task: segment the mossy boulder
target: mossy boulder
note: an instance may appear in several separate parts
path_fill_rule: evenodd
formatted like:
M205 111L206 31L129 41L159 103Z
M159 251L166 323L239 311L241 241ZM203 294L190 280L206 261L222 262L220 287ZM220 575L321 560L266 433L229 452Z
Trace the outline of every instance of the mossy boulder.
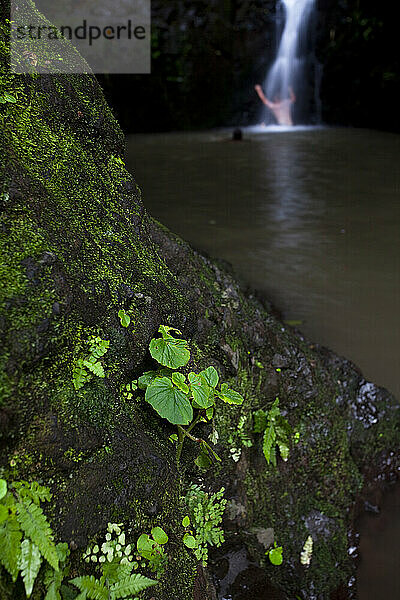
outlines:
M138 186L124 165L124 138L93 75L13 75L8 67L7 20L2 24L0 96L6 89L17 101L0 105L2 146L1 293L0 466L6 478L39 480L50 487L54 496L49 512L57 538L71 544L74 570L89 539L105 529L108 521L124 522L133 539L157 524L169 533L168 567L157 589L157 598L212 598L205 571L197 565L193 553L182 545L185 485L200 477L193 461L197 448L187 443L178 473L173 446L168 438L173 431L139 395L129 401L119 389L154 365L147 348L161 323L180 328L192 351L189 369L214 365L222 378L242 393L246 400L241 408L220 407L215 420L222 463L202 478L212 490L224 485L230 505L225 524L228 537L241 543L263 565L270 579L289 596L324 599L352 579L354 568L347 552L355 502L363 487L363 470L367 466L369 479L384 471L382 465L398 445L399 409L392 395L366 382L355 367L282 324L268 303L245 291L226 270L159 225L145 211ZM279 461L276 469L266 464L258 435L252 434L252 413L278 397L289 422L301 433L288 462ZM73 382L73 366L85 353L91 335L111 342L104 360L105 378L96 377L77 390ZM275 539L284 546L285 562L280 569L269 564L258 532L273 528ZM298 556L308 535L314 536L314 553L310 568L301 567ZM3 593L17 599L19 592L1 571ZM123 328L117 314L122 307L130 316L130 326ZM64 59L81 60L67 44ZM20 9L34 10L27 0ZM395 472L394 459L385 473Z

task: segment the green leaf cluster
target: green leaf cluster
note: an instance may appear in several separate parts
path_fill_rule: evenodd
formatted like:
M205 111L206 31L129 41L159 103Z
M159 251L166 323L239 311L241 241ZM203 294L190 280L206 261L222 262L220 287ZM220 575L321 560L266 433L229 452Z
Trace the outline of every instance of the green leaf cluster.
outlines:
M147 371L132 384L145 391L145 399L161 417L167 420L178 428L177 441L177 461L179 462L183 443L186 436L200 444L200 454L195 462L201 468L208 468L213 459L220 460L209 444L204 440L193 437L190 432L197 423L213 420L216 401L218 398L227 404L236 405L241 405L245 399L225 382L218 389L219 377L215 368L210 366L198 373L192 371L185 374L176 370L180 368L186 366L191 357L187 341L176 337L181 334L180 330L162 324L158 330L162 337L152 339L149 345L149 349L152 356L161 366L157 371ZM185 430L182 426L189 426Z
M219 378L218 374L214 367L210 366L199 373L191 372L187 375L172 370L185 366L191 357L187 341L175 338L171 333L172 331L180 335L180 330L162 325L158 328L162 338L152 339L149 346L152 357L169 370L161 369L157 372L153 371L146 372L143 376L138 379L138 384L141 389L146 389L145 399L157 411L160 416L175 425L188 425L193 419L193 409L204 410L206 411L214 406L216 397L230 404L242 404L243 398L239 393L229 388L228 384L224 383L217 389ZM212 410L208 414L212 416Z
M27 598L31 596L34 584L43 560L47 561L53 572L59 572L59 556L51 528L41 508L40 502L52 499L49 490L35 482L31 484L24 481L8 484L4 479L0 479L0 562L15 582L19 574L21 575ZM47 600L52 600L50 596Z
M134 393L138 388L137 381L132 381L132 382L125 385L121 386L120 391L125 400L130 401L134 399Z
M278 447L281 457L286 462L289 457L291 442L294 433L292 428L286 419L281 415L279 405L279 398L276 398L268 412L261 409L253 413L254 433L263 433L263 452L268 464L272 463L276 467L276 447Z
M47 591L44 600L62 600L61 597L60 591L63 580L69 575L69 567L65 566L70 553L67 543L57 543L56 548L59 560L59 571L56 571L47 565L44 575L44 581Z
M133 545L127 542L125 533L122 528L122 524L108 523L107 530L103 543L87 547L83 557L86 562L95 564L100 576L89 575L76 577L69 582L79 589L80 593L76 600L117 600L134 596L158 582L148 578L139 573L133 573L138 568Z
M222 517L226 507L227 501L223 496L225 491L223 487L217 492L210 495L202 490L199 486L191 485L185 498L190 517L189 523L184 518L184 525L187 529L191 521L193 524L194 531L187 530L183 539L184 544L189 548L193 548L196 558L206 566L208 558L208 545L219 547L224 541L224 532L220 525L222 521Z
M73 369L73 383L76 391L81 388L92 379L93 375L102 378L106 377L105 376L104 368L101 360L108 350L110 342L97 336L91 336L87 342L88 346L89 346L88 351L84 356L77 359L74 364Z
M148 561L148 564L151 570L156 572L158 577L162 574L168 560L167 556L164 550L164 546L168 541L168 537L164 530L160 527L157 526L151 529L151 535L143 534L137 539L137 550L138 554Z

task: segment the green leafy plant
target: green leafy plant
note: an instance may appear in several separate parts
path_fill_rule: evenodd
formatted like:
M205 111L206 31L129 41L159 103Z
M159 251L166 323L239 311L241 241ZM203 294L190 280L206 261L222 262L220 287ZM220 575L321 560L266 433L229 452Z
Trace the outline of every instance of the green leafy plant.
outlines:
M129 401L133 399L134 397L134 392L138 389L137 382L138 381L134 381L132 382L121 386L120 391L122 395L125 399Z
M46 567L44 574L44 581L47 591L44 600L61 600L60 590L63 581L69 574L69 568L67 565L67 560L70 554L69 548L67 543L58 543L56 546L57 553L59 560L59 570L57 571L48 565Z
M135 559L132 545L126 543L126 537L121 524L109 523L103 544L96 544L87 548L83 556L85 562L94 564L101 573L100 578L90 574L72 579L70 583L79 589L80 593L76 600L115 600L135 596L144 590L156 584L158 582L133 571L138 568L138 563Z
M183 538L183 542L188 548L193 549L196 557L205 567L208 559L208 545L219 547L224 541L224 532L220 525L222 521L222 517L226 507L227 501L223 496L225 490L222 488L217 492L210 495L202 490L199 486L191 485L188 491L185 499L188 507L189 516L184 517L182 523L186 530ZM192 522L194 531L189 530Z
M217 398L228 404L239 405L243 403L244 399L239 393L229 387L228 383L223 383L218 390L219 376L214 367L210 366L198 373L192 372L186 375L176 370L185 366L191 358L187 340L176 338L173 334L182 335L179 330L162 324L158 330L162 337L152 339L149 346L150 354L162 366L156 371L148 371L138 378L137 383L139 389L145 390L145 399L161 417L166 419L172 424L177 426L177 436L171 436L171 441L177 441L177 458L178 464L180 458L184 441L186 437L200 444L200 455L197 460L197 465L203 468L210 464L212 458L220 460L208 442L191 434L192 429L200 422L206 422L212 420Z
M124 309L120 309L118 313L118 317L120 318L121 325L126 328L129 326L131 320L129 315L126 313Z
M282 564L283 560L283 547L281 546L278 547L276 542L274 542L274 546L268 550L265 554L269 557L270 562L274 565L278 566Z
M137 548L138 554L147 560L151 570L156 572L159 577L163 572L168 559L163 547L168 541L168 536L162 528L158 527L154 527L151 531L151 535L146 534L142 534L137 541Z
M53 572L59 573L59 558L60 550L56 546L51 528L40 506L42 501L50 501L51 495L48 489L35 482L30 484L24 481L7 483L4 479L0 479L0 562L11 576L14 583L20 573L24 584L26 595L29 599L43 559L47 561ZM52 600L50 596L47 600Z
M84 356L77 359L74 364L73 369L73 383L76 390L81 388L92 379L93 375L102 378L106 377L105 376L104 368L101 360L108 350L110 342L97 336L92 336L87 340L88 351Z
M276 447L278 447L281 456L284 461L288 461L292 436L295 436L292 428L286 419L281 415L279 405L279 398L276 398L268 412L261 409L253 413L254 429L254 433L263 433L263 452L268 464L271 463L276 467Z

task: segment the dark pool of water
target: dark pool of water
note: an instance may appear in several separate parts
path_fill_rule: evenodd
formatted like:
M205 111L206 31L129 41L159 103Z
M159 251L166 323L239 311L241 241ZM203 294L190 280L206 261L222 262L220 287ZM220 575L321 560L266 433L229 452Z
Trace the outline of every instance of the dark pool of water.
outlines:
M354 361L363 371L365 376L400 396L400 136L366 130L334 129L308 129L288 132L247 131L243 142L229 142L229 132L129 136L126 162L143 191L145 205L154 216L194 245L231 262L241 279L263 292L282 310L285 318L301 322L300 328L306 335ZM394 570L390 557L399 556L398 536L394 538L394 531L399 528L400 515L398 510L376 530L367 519L361 527L362 560L359 593L360 600L398 599L400 563ZM382 547L385 558L375 560L377 547Z

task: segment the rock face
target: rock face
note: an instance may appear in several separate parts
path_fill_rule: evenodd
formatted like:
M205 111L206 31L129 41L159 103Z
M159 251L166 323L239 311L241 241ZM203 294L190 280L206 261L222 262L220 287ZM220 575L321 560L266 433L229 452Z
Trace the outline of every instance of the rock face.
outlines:
M289 597L325 599L352 579L354 569L347 552L354 505L363 485L363 468L368 467L369 479L382 472L381 464L398 445L399 410L390 394L365 381L355 366L304 339L279 321L268 304L243 290L230 273L152 220L142 205L140 191L123 164L123 136L93 76L16 76L3 68L0 86L18 99L1 107L2 143L1 298L0 462L6 478L38 480L50 486L54 495L50 515L58 539L69 542L76 567L89 538L104 530L108 521L124 522L134 538L158 524L169 534L168 567L157 589L157 599L212 597L205 572L197 567L193 553L183 546L181 521L186 511L182 498L186 484L200 477L193 461L197 449L188 443L182 457L182 473L177 472L173 447L168 438L172 431L140 397L127 401L119 388L154 366L147 347L161 323L180 328L193 351L188 370L215 365L222 380L230 383L246 397L242 408L220 407L216 419L222 462L201 478L213 490L224 485L230 505L225 524L228 538L246 547L254 560L262 560L269 579ZM276 395L287 418L301 435L287 462L279 461L276 469L265 462L259 437L252 433L251 414L275 399ZM92 334L111 342L105 360L106 379L96 377L76 391L72 379L73 366ZM279 568L266 563L260 530L271 530L284 549L285 562ZM307 536L314 538L314 554L309 568L300 566L299 556ZM131 315L131 326L123 329L117 314L122 307ZM4 594L19 597L2 571ZM7 61L7 45L1 41L2 60ZM238 461L231 460L234 447ZM396 468L392 460L388 474Z

